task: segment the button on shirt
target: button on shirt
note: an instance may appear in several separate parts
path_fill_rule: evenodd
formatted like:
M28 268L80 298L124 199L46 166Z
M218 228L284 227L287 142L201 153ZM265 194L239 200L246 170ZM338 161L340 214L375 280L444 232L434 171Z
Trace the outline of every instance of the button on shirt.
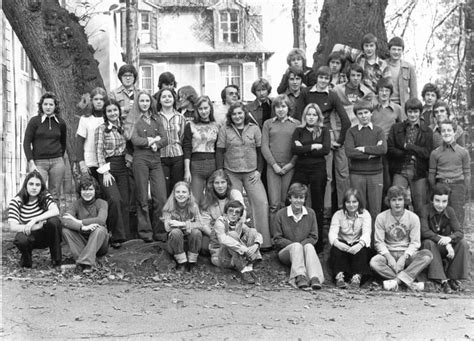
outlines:
M183 139L186 120L182 114L175 110L173 115L169 118L161 112L159 114L166 132L168 140L168 145L161 149L161 157L175 157L183 155L182 143Z
M121 156L125 154L126 140L123 134L119 132L119 130L117 126L109 122L101 125L97 128L96 133L97 155L98 162L100 167L106 164L106 159L110 157L117 156Z

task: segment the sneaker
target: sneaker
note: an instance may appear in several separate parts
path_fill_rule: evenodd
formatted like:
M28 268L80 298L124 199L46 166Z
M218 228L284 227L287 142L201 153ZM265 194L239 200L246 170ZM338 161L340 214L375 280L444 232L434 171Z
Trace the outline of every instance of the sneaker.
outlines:
M448 282L453 291L462 291L462 286L460 281L458 280L451 280L451 278Z
M384 290L391 291L398 291L398 283L397 281L392 279L393 280L387 280L383 281L383 286Z
M407 286L407 287L412 290L415 291L424 291L424 282L414 282Z
M336 280L336 288L343 289L345 289L347 287L346 283L344 279L344 274L345 273L341 272L337 274L335 278Z
M441 288L443 292L443 293L448 294L452 294L453 292L452 288L451 288L448 280L441 282Z
M309 286L309 285L308 281L304 275L298 275L297 277L296 275L295 282L296 286L301 289L308 288Z
M93 272L92 266L83 264L82 267L82 273L85 274L89 274Z
M32 255L31 251L22 252L22 253L20 261L20 266L26 268L32 268Z
M359 289L361 284L361 275L359 274L354 274L352 278L351 277L350 287L354 289Z
M243 282L243 283L248 284L255 284L255 280L251 273L253 272L251 271L247 271L245 272L241 272L241 278Z
M312 277L310 281L310 285L313 290L320 290L322 287L320 280L316 277Z

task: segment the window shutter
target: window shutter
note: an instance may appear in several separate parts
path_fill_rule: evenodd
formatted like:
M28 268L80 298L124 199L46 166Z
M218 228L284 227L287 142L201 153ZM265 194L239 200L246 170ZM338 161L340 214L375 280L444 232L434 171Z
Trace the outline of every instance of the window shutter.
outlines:
M158 81L159 77L163 72L167 71L167 63L157 63L153 64L153 72L152 83L153 81L152 88L152 94L156 93L158 90Z
M204 94L210 97L212 101L220 101L220 74L219 65L215 63L205 62L204 65Z
M255 63L256 62L246 62L248 63L243 63L243 86L242 93L244 102L245 101L249 101L253 100L254 96L251 92L251 87L253 83L257 78L257 69Z
M155 13L151 13L150 33L150 39L151 47L155 49L158 49L157 35L158 31L157 18L157 14Z

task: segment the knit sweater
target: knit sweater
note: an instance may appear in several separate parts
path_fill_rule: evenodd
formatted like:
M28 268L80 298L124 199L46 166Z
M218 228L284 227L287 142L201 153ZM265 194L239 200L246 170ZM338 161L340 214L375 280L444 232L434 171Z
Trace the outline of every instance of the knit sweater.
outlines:
M37 115L30 120L26 129L23 148L28 161L33 160L48 159L60 157L63 157L66 149L67 133L67 128L64 120L55 116L45 118L42 123L42 117L45 115Z
M98 224L105 227L108 213L108 205L106 201L101 199L96 199L86 203L83 199L79 199L75 201L70 209L68 209L68 213L80 220L82 220L82 224L66 218L61 218L61 221L64 227L69 229L79 231L82 225Z
M269 165L273 166L276 162L279 166L283 166L291 162L295 164L296 157L292 154L291 149L293 132L301 122L291 117L289 117L283 121L276 118L268 120L264 123L262 131L262 145L261 149L263 156Z
M330 136L327 127L322 127L320 136L316 138L313 138L312 132L305 127L299 127L294 130L292 141L292 153L298 156L296 163L296 167L300 167L304 168L309 167L314 167L320 165L325 164L325 156L330 152ZM324 148L317 150L311 150L311 144L322 144ZM298 146L294 143L298 140L303 146Z
M315 212L310 208L306 207L307 212L297 223L292 217L288 215L288 207L284 207L277 212L274 222L274 233L273 240L275 247L279 250L295 242L300 243L304 245L309 243L315 245L318 239L318 232L316 216Z
M359 130L359 125L352 127L347 131L345 147L346 149L346 155L349 160L349 171L354 174L369 175L378 174L382 172L382 155L386 154L387 150L387 144L384 132L379 126L365 127ZM365 147L365 151L364 153L354 148L361 147Z

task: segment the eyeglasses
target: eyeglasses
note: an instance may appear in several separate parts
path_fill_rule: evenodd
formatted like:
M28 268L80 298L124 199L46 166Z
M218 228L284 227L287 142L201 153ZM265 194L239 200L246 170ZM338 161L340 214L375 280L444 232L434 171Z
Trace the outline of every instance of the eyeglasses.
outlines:
M124 73L122 77L127 77L127 78L135 76L131 73Z
M241 214L241 210L239 209L235 209L229 208L227 212L230 215L239 215Z

